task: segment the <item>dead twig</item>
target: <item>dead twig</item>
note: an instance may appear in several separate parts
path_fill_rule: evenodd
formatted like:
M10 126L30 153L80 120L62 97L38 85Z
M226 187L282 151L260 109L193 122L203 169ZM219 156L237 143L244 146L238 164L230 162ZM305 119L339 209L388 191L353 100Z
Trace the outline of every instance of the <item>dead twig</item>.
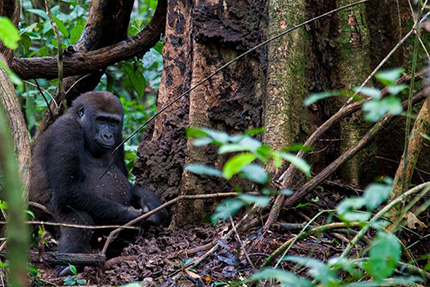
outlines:
M245 246L241 239L239 234L235 226L235 224L231 215L229 217L231 224L231 226L241 247L243 252L246 259L247 260L254 271L258 269L255 268L255 266L248 255L247 250L246 252Z
M138 257L137 255L132 255L130 256L121 256L112 258L106 261L103 267L105 269L109 269L113 267L114 266L126 261L136 261Z

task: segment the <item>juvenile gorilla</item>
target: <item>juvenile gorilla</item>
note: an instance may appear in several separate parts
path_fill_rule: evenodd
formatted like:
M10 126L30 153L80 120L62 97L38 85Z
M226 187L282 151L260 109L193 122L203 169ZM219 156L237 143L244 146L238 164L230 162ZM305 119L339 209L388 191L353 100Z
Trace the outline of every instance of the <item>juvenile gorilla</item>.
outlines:
M113 156L112 151L122 140L122 128L124 111L119 99L109 92L89 92L80 96L73 102L72 107L49 128L40 139L33 151L33 160L32 177L30 189L30 200L45 205L55 220L59 222L90 225L111 224L123 224L139 216L145 211L151 210L161 205L159 198L151 191L139 186L132 186L127 179L127 172L124 160L124 152L122 148ZM58 252L71 253L90 253L90 240L93 233L87 229L69 228L61 227L58 244ZM163 224L168 219L167 210L162 210L149 218L150 223ZM105 175L101 177L113 158L114 162Z

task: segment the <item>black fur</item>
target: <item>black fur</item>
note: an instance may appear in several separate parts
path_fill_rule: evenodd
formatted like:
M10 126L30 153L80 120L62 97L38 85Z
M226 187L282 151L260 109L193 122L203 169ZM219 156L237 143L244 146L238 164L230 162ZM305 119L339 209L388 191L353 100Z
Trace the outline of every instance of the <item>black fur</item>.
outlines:
M72 107L51 126L40 139L33 151L33 160L32 177L30 189L30 200L45 205L56 220L60 222L91 225L110 224L123 224L141 215L145 211L153 209L161 204L159 198L151 191L139 186L132 186L127 179L127 172L124 160L124 152L122 148L116 153L114 163L100 180L100 177L106 169L113 158L112 151L122 141L122 125L124 112L120 101L113 94L106 92L90 92L82 95L74 101ZM58 244L58 252L73 253L86 253L91 250L90 241L93 233L87 229L67 228L61 227ZM158 224L164 224L168 217L167 210L162 210L151 217L149 221ZM49 215L36 212L42 220L48 220Z

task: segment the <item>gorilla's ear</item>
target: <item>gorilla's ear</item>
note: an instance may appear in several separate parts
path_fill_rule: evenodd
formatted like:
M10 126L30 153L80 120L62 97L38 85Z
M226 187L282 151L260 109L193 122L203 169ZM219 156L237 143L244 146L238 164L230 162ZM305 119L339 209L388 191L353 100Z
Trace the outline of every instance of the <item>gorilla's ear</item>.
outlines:
M82 118L84 115L84 106L81 106L78 110L78 114L79 118Z

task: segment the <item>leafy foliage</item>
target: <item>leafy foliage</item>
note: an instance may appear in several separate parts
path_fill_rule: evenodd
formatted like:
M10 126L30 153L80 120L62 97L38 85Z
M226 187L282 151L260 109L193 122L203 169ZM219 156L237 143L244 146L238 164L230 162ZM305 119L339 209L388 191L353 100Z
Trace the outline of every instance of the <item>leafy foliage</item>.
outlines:
M186 133L188 137L195 137L193 145L200 146L211 144L219 146L218 153L221 154L234 153L223 166L222 171L217 168L195 163L186 165L184 169L195 174L221 177L227 180L232 179L236 174L261 186L268 185L270 178L268 174L258 161L267 164L273 162L275 167L280 167L283 160L289 162L308 176L310 178L310 165L302 159L287 151L292 150L309 149L303 146L297 145L289 149L287 148L280 151L276 151L251 136L262 132L264 130L258 129L249 131L243 134L234 135L230 135L224 132L216 131L205 128L189 128ZM237 212L241 208L246 205L255 204L259 206L266 206L270 201L269 196L254 196L247 194L241 194L235 199L228 199L216 207L212 220L215 223L222 219L226 219ZM263 191L269 190L264 187Z

